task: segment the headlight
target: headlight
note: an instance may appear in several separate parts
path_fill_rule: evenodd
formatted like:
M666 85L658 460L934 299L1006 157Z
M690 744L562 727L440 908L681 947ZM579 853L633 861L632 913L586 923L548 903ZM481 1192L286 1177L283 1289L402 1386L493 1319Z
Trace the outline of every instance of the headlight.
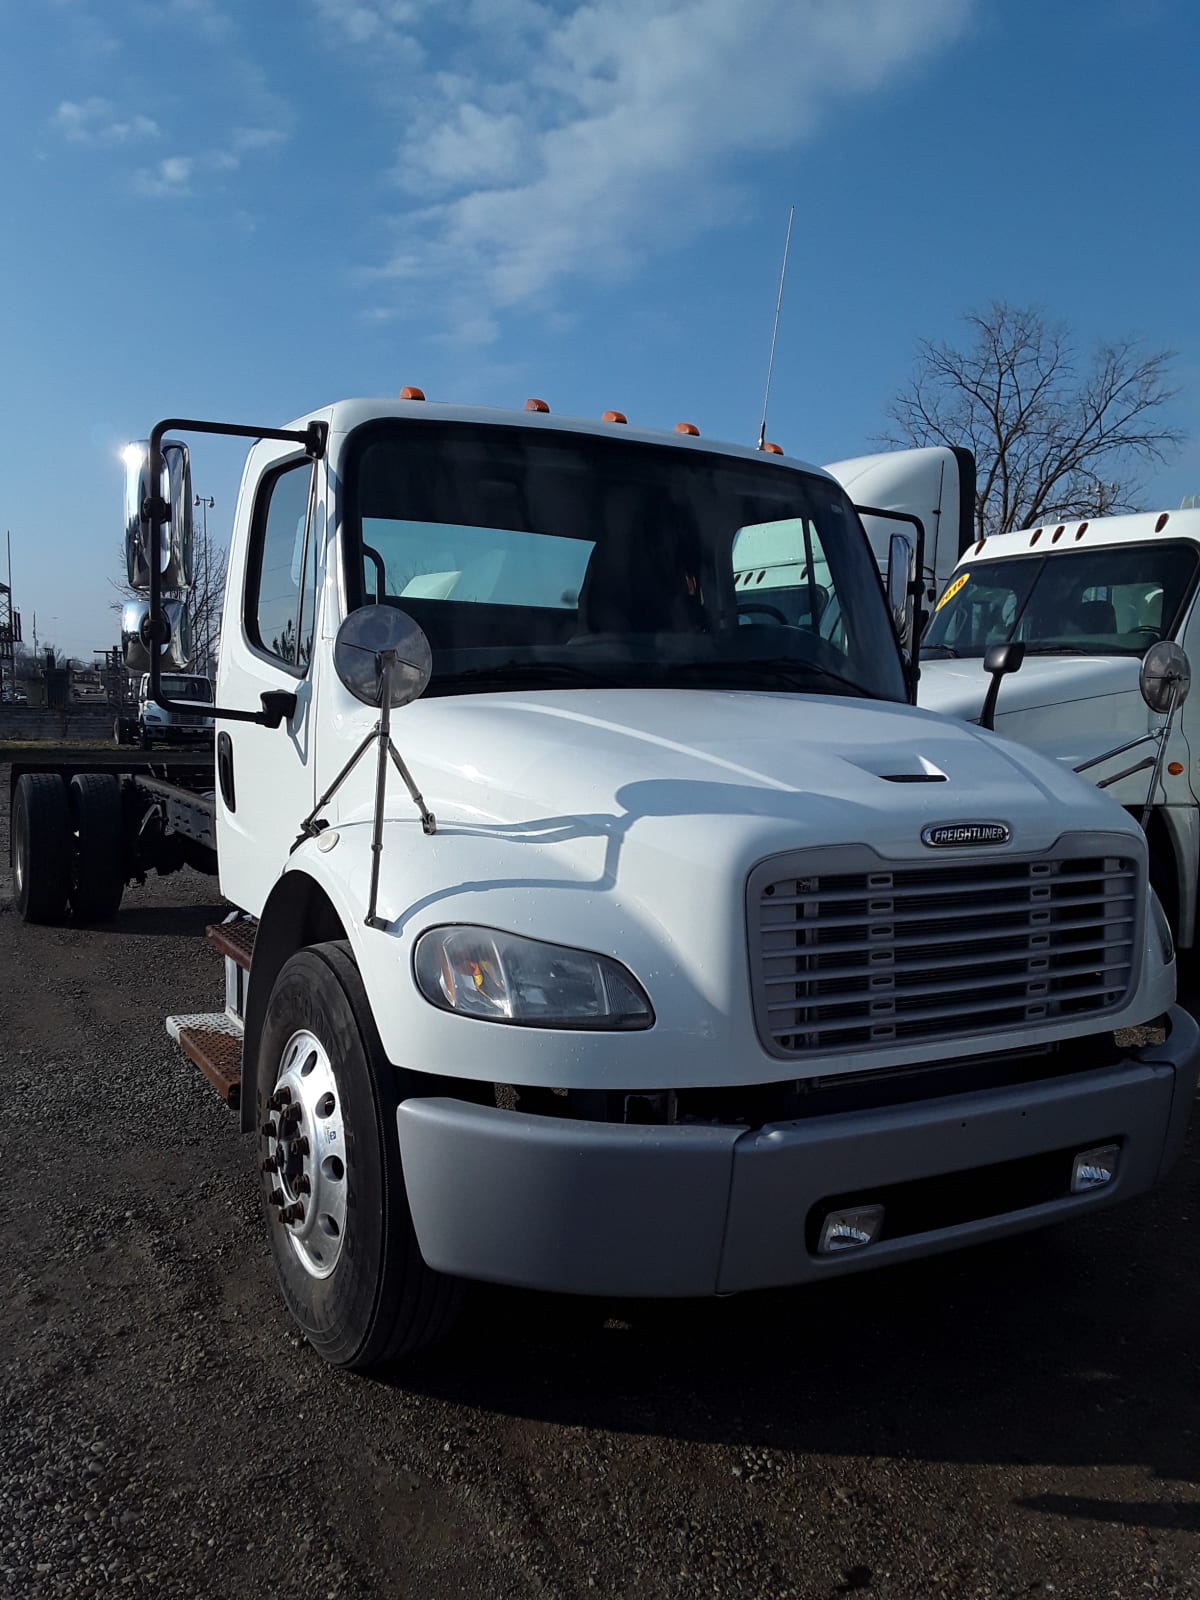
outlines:
M149 705L143 709L143 720L149 722L161 722L165 720L165 714L159 706Z
M437 1007L475 1018L527 1026L575 1029L646 1029L655 1019L649 1000L632 974L608 957L484 928L452 925L427 931L417 942L414 960L415 979L424 997Z
M1168 965L1175 960L1175 949L1169 920L1156 893L1151 889L1149 893L1151 914L1160 943L1163 962Z

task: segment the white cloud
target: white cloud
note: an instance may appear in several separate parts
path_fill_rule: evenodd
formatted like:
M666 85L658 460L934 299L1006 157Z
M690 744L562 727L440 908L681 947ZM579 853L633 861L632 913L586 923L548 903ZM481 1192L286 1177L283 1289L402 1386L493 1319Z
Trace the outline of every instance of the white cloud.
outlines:
M82 101L61 101L52 119L54 128L70 142L99 147L116 147L158 137L160 129L153 119L140 114L120 116L110 101L101 97L91 97Z
M309 0L321 24L340 26L340 42L370 67L385 46L414 64L400 81L390 68L376 75L377 91L409 126L394 169L400 187L423 202L402 218L403 245L375 275L434 286L454 282L461 300L485 318L503 307L539 304L570 277L610 278L630 273L650 253L674 248L744 212L754 159L791 151L853 113L853 100L876 92L954 41L969 21L975 0L574 0L553 5L532 0L354 0ZM421 69L437 42L439 72Z
M134 192L142 198L155 199L165 198L169 199L184 198L191 194L190 182L196 163L192 157L174 156L161 161L153 168L140 170L134 174L133 183Z

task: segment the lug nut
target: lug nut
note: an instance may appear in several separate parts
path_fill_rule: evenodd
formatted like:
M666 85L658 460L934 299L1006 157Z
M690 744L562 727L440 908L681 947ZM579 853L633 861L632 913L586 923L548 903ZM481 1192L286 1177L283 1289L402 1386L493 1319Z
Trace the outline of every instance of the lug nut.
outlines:
M289 1105L291 1101L291 1092L286 1086L282 1086L272 1096L268 1103L271 1110L278 1111Z
M302 1158L308 1156L310 1152L310 1145L307 1136L302 1136L291 1142L291 1151Z
M292 1187L296 1193L306 1195L311 1193L311 1182L307 1174L302 1174L293 1180Z
M285 1110L280 1118L280 1126L286 1128L294 1127L299 1124L302 1116L302 1108L298 1105L292 1105Z
M285 1196L282 1189L277 1187L271 1191L269 1198L269 1202L272 1206L279 1207L283 1207L285 1200Z
M278 1162L272 1158L268 1158L261 1163L261 1173L278 1173Z
M260 1133L263 1137L270 1138L276 1138L278 1135L278 1129L276 1123L272 1121L268 1121L260 1126Z
M304 1216L304 1208L298 1201L281 1210L280 1216L282 1221L289 1224L295 1221L302 1221Z

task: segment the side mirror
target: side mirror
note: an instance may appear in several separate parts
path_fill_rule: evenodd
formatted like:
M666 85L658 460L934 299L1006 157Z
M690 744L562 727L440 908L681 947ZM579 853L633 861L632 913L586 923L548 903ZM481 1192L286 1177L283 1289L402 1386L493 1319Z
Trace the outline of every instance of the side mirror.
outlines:
M1190 690L1190 664L1186 651L1173 640L1161 640L1152 645L1143 659L1139 680L1140 691L1148 709L1157 714L1164 714L1174 706L1176 710L1183 705Z
M386 604L369 604L349 614L340 625L334 644L334 667L340 681L358 701L371 706L383 707L386 683L391 687L386 699L389 708L399 708L420 697L427 686L432 672L432 652L427 638L419 624L401 610Z
M186 669L193 652L191 618L185 602L176 600L163 603L161 620L158 630L158 656L163 669L178 671ZM148 601L129 600L122 609L121 636L123 658L127 670L134 672L148 672L154 645L154 630Z
M163 471L159 491L169 508L169 520L154 530L142 511L150 494L149 441L140 441L128 445L123 453L125 468L125 547L128 585L142 591L149 588L151 551L157 548L162 587L165 591L189 588L193 581L193 560L192 489L188 448L180 441L163 442Z
M914 583L916 576L916 543L907 533L895 532L890 537L885 588L889 607L897 635L903 648L911 653L915 643L913 636L915 618L914 611Z
M994 730L994 716L1001 681L1004 676L1019 669L1025 657L1026 645L1021 641L1006 641L989 646L984 657L984 669L991 677L980 717L980 726Z

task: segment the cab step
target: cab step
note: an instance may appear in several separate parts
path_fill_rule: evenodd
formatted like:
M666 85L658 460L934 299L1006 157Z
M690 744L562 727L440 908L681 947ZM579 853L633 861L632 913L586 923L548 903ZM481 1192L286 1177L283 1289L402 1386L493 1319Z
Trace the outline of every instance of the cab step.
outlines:
M255 918L238 914L220 923L211 925L206 930L206 939L222 956L231 961L240 971L249 972L258 924Z
M185 1055L193 1062L231 1108L236 1109L240 1106L240 1076L243 1032L241 1019L226 1012L201 1014L183 1014L166 1017L167 1033L177 1041Z

